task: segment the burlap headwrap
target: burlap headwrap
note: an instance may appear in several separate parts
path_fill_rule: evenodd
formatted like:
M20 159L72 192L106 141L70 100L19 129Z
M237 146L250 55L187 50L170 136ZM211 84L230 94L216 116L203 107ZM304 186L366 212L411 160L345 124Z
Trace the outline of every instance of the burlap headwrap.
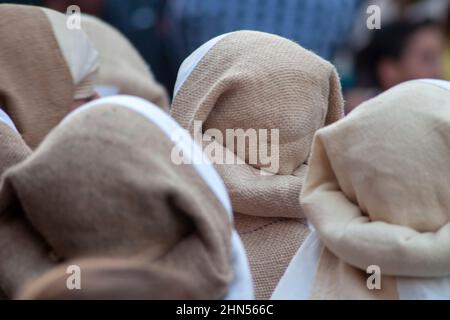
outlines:
M304 223L300 219L304 217L299 201L299 197L307 167L307 162L313 137L316 130L343 117L343 104L338 76L333 66L295 43L277 36L253 31L241 31L229 34L212 47L194 69L175 96L171 110L172 116L194 135L194 121L203 121L203 130L218 129L226 136L226 129L279 129L279 145L269 140L268 151L275 146L279 149L279 170L273 175L263 175L259 165L249 165L247 159L245 164L225 165L215 164L229 190L234 210L242 215L236 214L236 224L248 251L258 298L268 298L308 231ZM223 150L232 153L236 150Z
M311 297L322 299L397 299L398 295L395 279L399 277L438 277L450 275L450 199L448 195L450 180L448 176L450 151L448 143L450 136L450 92L432 84L416 81L412 81L398 86L361 105L345 119L318 132L314 142L309 171L301 197L302 205L309 220L316 229L319 237L326 247L321 256ZM379 266L382 275L381 290L369 290L367 286L368 276L365 269L370 266Z
M85 84L86 78L92 79L96 69L96 52L79 34L86 36L80 30L72 32L58 28L60 36L56 35L54 25L56 20L60 26L65 26L66 17L62 14L50 10L32 6L0 4L0 36L2 43L0 50L0 104L10 116L27 143L32 147L36 147L49 131L69 112L69 108L73 100L86 97L84 93L92 91L92 82L90 87ZM65 50L63 43L57 43L61 39L65 39L64 44L72 44L69 51ZM67 61L63 51L75 58ZM87 69L77 70L87 66L92 66ZM82 91L79 86L83 87Z
M112 285L121 292L120 298L134 298L136 292L127 293L127 283L133 285L134 281L145 281L147 288L142 299L153 299L169 297L173 299L216 299L225 297L232 277L230 245L231 224L224 208L192 166L172 164L170 157L174 144L158 127L136 112L117 105L104 105L80 112L70 117L52 131L33 154L25 160L5 173L0 192L0 216L24 217L42 238L42 243L48 244L55 256L68 263L80 259L112 259L120 264L125 259L130 266L120 270L131 275L136 268L141 272L124 283L120 281ZM109 277L106 270L105 278L92 275L88 265L87 279L98 279L86 285L85 298L91 298L98 292L102 292L103 280ZM3 241L19 255L30 251L29 245L13 235ZM20 267L23 275L36 269L30 256L18 266L9 264L8 268ZM13 287L6 293L13 294L25 283L16 279ZM8 281L0 271L0 286ZM79 298L78 293L74 292L66 297ZM109 266L114 269L115 261Z
M142 57L127 38L126 38L116 29L102 21L94 17L87 15L82 15L81 22L82 29L87 33L100 55L100 67L98 81L98 85L115 86L119 88L119 93L132 95L141 97L167 110L169 105L169 99L166 90L155 79L149 67Z

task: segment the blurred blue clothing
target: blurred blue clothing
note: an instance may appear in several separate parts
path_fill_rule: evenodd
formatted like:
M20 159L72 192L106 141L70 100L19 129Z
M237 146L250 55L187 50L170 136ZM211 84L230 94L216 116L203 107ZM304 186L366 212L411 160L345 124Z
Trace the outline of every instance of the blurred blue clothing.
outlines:
M360 4L362 0L222 0L168 0L166 10L167 18L170 24L170 38L172 49L169 53L172 57L173 63L180 64L188 55L205 42L218 35L229 32L242 29L263 31L280 35L295 41L326 59L331 60L339 46L343 44L348 37Z
M332 60L339 46L345 44L360 6L365 0L128 0L104 0L104 6L101 18L115 26L129 38L150 65L157 79L171 92L176 79L178 68L186 57L205 42L220 34L242 29L263 31L280 35L295 41L326 59ZM42 4L43 0L8 0L7 2Z
M104 9L102 15L102 19L113 25L123 33L135 46L150 66L157 80L167 87L168 91L170 92L173 79L173 75L174 71L167 71L171 69L166 57L164 42L166 37L162 18L164 6L166 0L134 0L130 1L118 0L104 0Z

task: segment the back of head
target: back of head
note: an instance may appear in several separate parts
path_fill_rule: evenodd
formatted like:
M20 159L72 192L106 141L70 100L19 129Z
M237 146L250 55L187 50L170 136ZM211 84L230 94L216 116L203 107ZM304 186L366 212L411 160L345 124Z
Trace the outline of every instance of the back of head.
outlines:
M227 129L274 129L279 130L280 169L277 174L290 174L307 160L314 131L340 118L343 114L339 80L334 67L324 60L293 42L278 36L254 31L238 31L226 35L211 48L193 70L174 98L171 113L180 123L192 133L195 121L202 121L204 130L219 129L225 137Z
M83 31L67 29L65 16L55 11L38 7L4 4L0 4L0 36L3 44L0 50L0 103L12 119L27 143L32 147L36 147L45 136L70 110L71 105L74 100L87 98L93 94L93 86L97 69L97 53L91 45Z
M417 80L401 84L366 102L344 119L337 123L321 130L316 134L308 175L301 197L301 201L306 215L328 248L340 259L363 270L373 263L381 267L383 274L399 276L437 276L448 275L450 260L448 256L448 232L450 217L450 201L448 195L450 180L447 174L448 170L450 127L450 92L448 83L440 81Z
M130 259L150 268L154 285L166 281L167 289L175 295L177 289L176 279L185 279L187 292L195 292L192 298L222 298L227 291L232 276L230 247L231 229L230 219L223 205L192 165L175 165L171 160L171 152L175 145L157 125L132 108L115 103L104 103L86 110L81 109L53 130L35 152L27 159L7 172L0 192L2 211L13 210L13 215L23 215L60 259L67 260L89 257L101 257ZM145 102L147 108L156 109L156 107ZM154 296L171 294L154 292ZM33 268L28 265L23 268Z

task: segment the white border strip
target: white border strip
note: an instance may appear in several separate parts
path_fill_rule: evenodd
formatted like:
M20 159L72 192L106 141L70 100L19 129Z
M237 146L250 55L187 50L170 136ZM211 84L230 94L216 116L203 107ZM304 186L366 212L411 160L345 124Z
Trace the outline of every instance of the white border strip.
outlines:
M107 97L90 102L75 110L63 119L59 125L61 126L68 122L73 117L93 107L100 107L106 105L115 105L127 108L136 112L144 116L157 126L173 141L174 132L184 132L184 137L180 140L174 141L187 157L192 160L193 165L196 170L224 206L231 220L233 220L233 214L230 200L224 184L221 178L214 168L209 162L201 161L195 161L196 158L204 159L204 156L200 148L192 139L187 131L181 128L181 126L166 113L152 103L137 97L121 95L122 96ZM245 250L240 238L235 229L233 229L231 241L232 249L232 261L234 272L234 277L225 300L250 300L254 299L254 292L252 279L250 269Z

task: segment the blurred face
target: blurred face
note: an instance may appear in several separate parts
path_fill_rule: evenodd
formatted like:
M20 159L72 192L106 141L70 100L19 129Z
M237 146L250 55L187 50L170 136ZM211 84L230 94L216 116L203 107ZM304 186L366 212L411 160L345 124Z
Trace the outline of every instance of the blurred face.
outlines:
M415 33L411 38L402 59L401 59L400 64L402 65L405 78L411 79L424 78L442 78L443 74L443 56L445 47L443 34L438 30L434 28L426 28Z
M427 78L442 79L444 68L443 64L445 47L445 40L442 32L438 29L432 27L428 27L419 30L410 37L403 54L399 61L388 60L381 63L379 68L382 88L385 90L402 82L422 78Z

